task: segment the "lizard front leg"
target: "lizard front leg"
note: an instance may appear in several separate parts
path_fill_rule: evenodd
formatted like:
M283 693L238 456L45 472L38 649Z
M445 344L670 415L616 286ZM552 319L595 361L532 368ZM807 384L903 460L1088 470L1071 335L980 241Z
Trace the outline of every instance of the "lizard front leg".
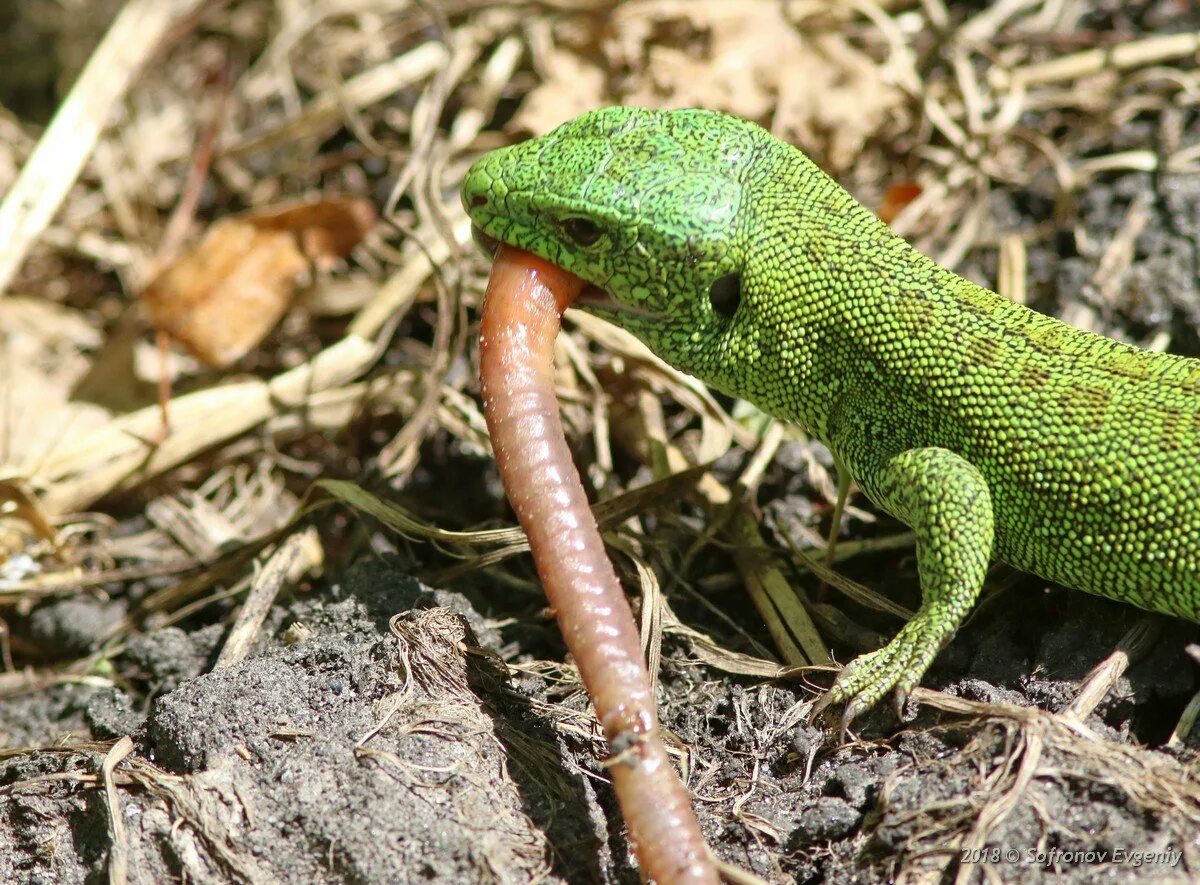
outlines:
M842 720L845 724L880 700L892 688L900 701L917 685L939 650L950 639L978 597L991 554L994 532L992 504L987 482L974 464L945 448L926 447L907 450L891 458L866 486L877 503L911 527L917 536L916 551L923 598L918 612L884 648L861 656L845 667L818 707L818 711L831 704L846 703Z

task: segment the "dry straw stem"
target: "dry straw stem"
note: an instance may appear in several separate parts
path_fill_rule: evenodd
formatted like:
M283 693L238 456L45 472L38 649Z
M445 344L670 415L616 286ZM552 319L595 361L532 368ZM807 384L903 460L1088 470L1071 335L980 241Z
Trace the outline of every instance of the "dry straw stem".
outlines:
M125 6L89 60L0 206L0 296L4 293L32 245L38 240L86 163L115 104L120 101L144 64L157 50L171 27L202 6L201 0L133 0Z
M762 616L785 665L789 667L826 663L832 658L794 588L780 570L774 556L762 537L757 518L731 491L712 475L706 473L695 486L701 503L715 524L723 528L729 538L734 559L752 600ZM682 451L668 440L657 398L641 397L643 407L639 421L628 415L614 417L612 424L614 438L645 463L653 465L660 457L668 471L680 472L692 466Z
M54 782L70 782L86 787L103 789L114 841L109 867L109 881L126 881L128 877L128 832L120 815L119 789L136 790L162 806L175 825L187 828L195 838L195 846L204 857L205 871L223 881L248 883L262 880L244 850L244 840L227 826L229 803L201 779L168 773L134 752L132 740L127 736L113 742L83 741L0 749L0 761L22 757L59 757L60 770L5 784L8 792ZM81 760L100 761L100 772L74 770ZM115 860L118 872L125 871L126 880L112 878ZM118 838L124 851L124 860L117 857Z
M320 567L324 559L323 550L315 528L311 527L286 538L270 556L257 574L213 668L222 669L235 665L247 656L278 593L285 585L297 582L306 574Z
M307 137L319 137L327 135L343 124L347 113L375 104L403 89L427 78L446 64L449 54L445 45L429 41L398 57L355 76L333 91L324 92L315 98L296 115L259 133L252 133L222 151L223 158L236 160Z
M427 252L414 246L406 251L403 262L350 325L347 335L303 364L269 380L251 379L177 397L169 401L172 431L161 443L154 438L162 422L158 407L148 407L117 418L82 439L54 450L41 462L30 480L41 492L41 503L50 513L60 515L83 509L111 492L132 488L268 421L276 428L308 429L332 426L344 418L348 421L362 405L364 395L394 393L408 400L410 373L393 373L392 384L374 381L351 387L341 387L361 376L376 362L393 328L408 311L421 284L450 253L450 246L438 237ZM469 239L469 225L459 223L454 235Z
M1200 33L1189 33L1155 36L1073 54L1044 62L1025 65L1010 72L998 67L992 68L990 76L994 86L999 89L1024 87L1078 79L1108 70L1119 71L1196 56L1200 51Z
M172 431L161 443L153 440L162 420L157 407L148 407L116 419L71 446L65 446L49 455L30 480L42 490L42 504L52 513L61 514L81 510L112 491L130 488L188 460L206 449L240 435L283 411L301 409L313 395L353 380L377 360L380 345L350 335L303 364L268 381L249 380L178 397L171 401Z
M951 859L968 850L983 848L1040 779L1062 780L1068 778L1092 780L1122 791L1135 806L1155 815L1175 815L1200 825L1200 780L1185 764L1134 745L1119 744L1105 739L1085 724L1085 720L1118 682L1128 665L1150 651L1160 632L1161 620L1150 617L1141 619L1119 642L1115 651L1086 676L1074 702L1061 713L1005 704L980 702L917 687L910 696L913 701L951 714L1008 721L1016 732L1005 753L998 756L973 743L963 754L982 750L980 777L984 786L948 808L940 808L941 821L925 812L929 826L912 838L902 881L927 874L942 878ZM966 864L960 865L955 882L970 882L975 868ZM887 806L890 787L886 787L881 801ZM932 872L922 865L932 862L938 867ZM946 764L962 764L950 759Z
M454 531L442 529L418 518L403 508L380 498L353 482L341 480L320 480L312 486L309 499L325 494L378 521L406 539L435 544L449 555L462 555L461 548L492 547L489 552L464 558L463 563L429 576L430 583L446 583L478 569L488 567L529 550L527 539L519 527L473 531ZM593 516L602 528L615 526L655 506L674 502L704 474L705 467L693 467L606 499L592 506Z
M131 736L124 736L117 741L105 756L102 764L101 771L111 830L111 842L108 873L109 882L113 885L125 885L128 879L129 853L128 838L115 781L114 772L117 766L135 750Z

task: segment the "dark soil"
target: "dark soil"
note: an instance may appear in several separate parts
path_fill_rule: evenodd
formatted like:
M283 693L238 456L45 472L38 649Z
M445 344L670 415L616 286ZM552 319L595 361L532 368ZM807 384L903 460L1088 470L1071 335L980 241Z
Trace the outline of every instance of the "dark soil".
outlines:
M85 680L0 699L0 748L0 778L0 883L89 883L107 880L114 842L111 814L98 778L112 739L132 734L137 761L118 770L116 784L132 883L187 882L639 881L583 697L562 672L525 664L563 660L564 650L539 597L475 578L439 589L421 584L435 554L372 529L351 564L275 605L251 655L230 668L211 669L228 627L212 615L140 633L110 658L115 671L94 685ZM689 642L667 635L659 695L664 723L687 749L688 779L705 832L721 858L771 881L949 881L965 869L970 881L1197 881L1200 877L1196 809L1200 735L1173 747L1166 743L1199 682L1185 648L1200 637L1197 626L1154 615L1160 632L1149 653L1136 660L1082 726L1104 742L1059 740L1014 717L958 717L912 703L903 722L885 705L863 716L843 746L828 729L805 721L814 692L799 680L770 682L733 676L696 662ZM1061 231L1029 242L1028 285L1031 305L1142 343L1165 331L1172 351L1200 356L1200 177L1139 172L1104 175L1084 188ZM996 568L984 600L928 673L924 686L986 703L1061 711L1075 698L1081 681L1146 613ZM467 500L474 522L506 514L490 464L443 438L433 439L408 491L431 520ZM23 633L65 658L95 651L124 606L97 596L44 604L21 616ZM764 521L780 535L824 525L802 465L810 451L789 442L763 484ZM843 566L848 575L914 608L920 596L911 550L858 557ZM993 193L992 224L999 233L1032 227L1056 212L1054 182ZM1014 786L1014 772L1035 744L1041 755L1032 778L973 859L960 848L984 805ZM1135 122L1096 155L1161 142L1200 143L1200 117L1192 110L1171 133ZM667 587L679 619L738 650L752 651L710 608ZM1098 272L1105 246L1117 236L1135 204L1148 215L1130 263L1111 279ZM760 619L739 589L714 591L708 602L763 642ZM985 283L995 279L995 249L981 247L968 255L961 271ZM889 637L899 622L833 597L861 625ZM728 556L713 547L691 566L692 576L729 572ZM849 536L867 537L901 530L883 517L876 523L847 520ZM732 457L718 467L732 477L742 463ZM796 584L815 592L812 575L795 575ZM663 538L680 527L663 519ZM838 647L840 661L858 649Z
M594 739L560 727L561 690L544 679L507 673L496 655L514 656L510 641L461 593L429 589L410 576L403 560L368 557L338 581L277 607L254 654L232 668L210 671L221 630L167 628L141 636L124 654L131 691L73 685L2 702L0 726L12 745L42 745L44 750L1 760L0 881L81 883L105 878L111 827L102 794L90 787L108 745L89 748L77 739L133 733L139 754L154 765L120 790L134 880L363 882L508 880L637 881ZM926 709L904 725L882 708L860 720L859 741L838 749L796 710L810 695L798 686L730 678L687 663L688 648L667 640L662 693L664 723L690 748L691 780L706 833L723 858L773 880L890 881L901 868L933 874L947 865L935 849L972 814L971 799L1021 736L1016 723L939 717ZM1060 709L1072 698L1081 678L1141 615L1128 607L1022 579L981 608L930 672L926 684L975 700ZM1122 781L1139 773L1099 770L1081 755L1053 748L1041 764L1056 776L1038 777L987 845L1020 852L1024 862L994 866L1004 880L1051 872L1057 851L1185 851L1183 860L1140 867L1058 863L1064 872L1089 882L1103 870L1153 881L1195 874L1194 824L1145 802ZM1196 683L1182 650L1195 628L1168 619L1152 653L1135 664L1086 724L1109 740L1161 742ZM1193 751L1138 750L1138 757L1195 758ZM305 639L289 642L282 637L296 622L309 628ZM916 578L907 567L895 587L912 594ZM76 736L68 750L49 747L67 732Z

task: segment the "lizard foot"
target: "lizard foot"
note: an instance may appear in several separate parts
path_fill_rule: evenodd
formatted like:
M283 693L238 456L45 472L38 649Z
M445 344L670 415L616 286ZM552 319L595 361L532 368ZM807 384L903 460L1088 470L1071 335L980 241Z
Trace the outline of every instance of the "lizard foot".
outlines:
M948 630L945 622L925 614L918 614L884 647L856 658L843 668L829 690L814 708L812 715L816 716L832 705L845 703L841 719L841 732L859 715L872 707L894 689L897 709L902 710L906 697L918 683L953 630L952 625Z

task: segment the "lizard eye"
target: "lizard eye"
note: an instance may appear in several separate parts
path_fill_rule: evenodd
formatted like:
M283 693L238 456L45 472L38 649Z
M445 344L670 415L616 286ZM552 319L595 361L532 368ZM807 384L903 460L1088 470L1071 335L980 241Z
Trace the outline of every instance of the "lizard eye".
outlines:
M581 217L572 217L564 220L562 224L563 229L568 236L578 244L585 247L595 244L603 234L603 230L595 223L589 219Z
M710 302L715 313L725 318L731 318L736 312L741 302L741 283L740 274L735 272L723 276L715 280L711 285L709 295Z

